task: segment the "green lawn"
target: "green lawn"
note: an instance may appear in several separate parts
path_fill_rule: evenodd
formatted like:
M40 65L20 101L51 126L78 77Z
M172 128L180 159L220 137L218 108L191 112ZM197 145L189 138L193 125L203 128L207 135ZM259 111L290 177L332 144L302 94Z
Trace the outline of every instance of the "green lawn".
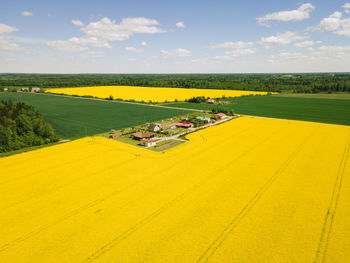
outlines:
M73 139L105 132L111 129L119 129L132 126L139 125L146 122L151 122L183 114L182 110L171 109L154 107L146 105L137 105L105 101L99 101L84 99L55 96L42 94L0 92L0 100L11 100L16 103L20 101L32 105L41 112L47 122L51 124L55 130L56 134L62 138L68 138Z
M288 119L308 121L336 124L350 125L350 99L335 99L323 98L299 97L295 96L287 97L277 95L275 96L258 96L234 98L230 99L232 103L221 107L233 108L236 113L248 115L268 117ZM181 107L188 108L209 110L216 106L207 104L185 103L175 103L167 105L171 107Z

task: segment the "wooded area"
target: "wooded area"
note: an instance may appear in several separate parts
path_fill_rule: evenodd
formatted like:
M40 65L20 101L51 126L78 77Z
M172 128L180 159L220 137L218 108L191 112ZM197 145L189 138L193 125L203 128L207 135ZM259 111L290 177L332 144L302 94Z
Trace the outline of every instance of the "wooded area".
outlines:
M200 88L211 89L228 89L279 92L311 93L324 92L350 92L350 73L313 73L303 74L299 73L297 74L205 74L0 74L0 88L9 87L34 87L49 88L70 87L91 86L114 85L124 85L154 87Z
M45 144L57 141L58 137L54 133L54 131L50 124L46 123L40 113L33 107L22 102L14 103L11 101L0 101L0 152L6 152L23 148Z

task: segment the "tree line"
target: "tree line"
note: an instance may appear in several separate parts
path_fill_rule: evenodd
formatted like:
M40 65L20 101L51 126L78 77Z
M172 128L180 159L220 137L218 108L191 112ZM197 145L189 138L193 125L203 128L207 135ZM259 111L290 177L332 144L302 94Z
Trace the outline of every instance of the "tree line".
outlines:
M58 138L55 134L53 129L50 124L46 123L42 115L33 107L22 102L14 103L11 101L0 101L0 152L6 152L20 149L33 146L41 145L58 141Z
M199 74L0 74L0 88L9 87L34 87L49 88L72 87L114 85L126 85L135 86L158 87L191 88L218 89L227 89L244 90L276 92L313 93L324 92L350 92L350 73L299 73L297 74Z

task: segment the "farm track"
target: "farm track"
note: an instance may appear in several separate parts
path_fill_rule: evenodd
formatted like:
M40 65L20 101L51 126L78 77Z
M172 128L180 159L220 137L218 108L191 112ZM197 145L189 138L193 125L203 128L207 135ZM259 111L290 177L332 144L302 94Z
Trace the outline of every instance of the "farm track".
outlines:
M333 225L334 219L336 215L337 208L340 195L341 194L342 184L345 172L347 161L349 157L350 147L350 130L349 133L343 155L340 163L338 172L333 188L332 194L325 218L316 254L315 258L314 263L321 263L325 262L327 255L327 251L330 237Z
M208 262L209 260L220 247L229 235L233 232L235 227L254 207L257 202L261 199L264 194L276 180L284 171L294 159L300 151L304 148L307 143L314 135L318 127L297 147L297 148L278 169L265 183L255 194L248 202L243 208L224 229L214 241L210 245L205 251L198 259L195 263L204 262Z

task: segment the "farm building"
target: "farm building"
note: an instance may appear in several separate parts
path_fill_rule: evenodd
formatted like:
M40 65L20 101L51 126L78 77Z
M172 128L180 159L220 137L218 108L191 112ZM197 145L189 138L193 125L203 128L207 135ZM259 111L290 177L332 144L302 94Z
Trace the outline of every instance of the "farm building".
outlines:
M142 139L141 141L144 146L147 147L151 147L156 145L156 141L152 139Z
M137 133L133 133L131 136L132 138L137 140L148 139L153 138L155 135L155 133L151 132L135 132Z
M40 90L40 88L38 87L33 87L32 89L31 87L31 92L39 92Z
M151 124L148 126L148 130L155 132L159 131L161 128L160 129L160 124Z
M213 99L208 99L207 102L208 103L214 104L215 102L215 100Z
M9 89L7 88L3 88L3 89L4 92L8 92Z
M176 123L172 123L168 124L165 124L160 127L164 130L168 129L172 129L176 128Z
M200 116L196 117L196 119L202 122L210 123L211 122L211 118L207 117Z
M116 134L112 134L111 136L110 134L108 138L110 139L114 139L118 137L120 135Z
M183 128L192 128L194 126L193 123L185 123L181 122L183 123L178 123L177 122L176 127Z
M222 113L219 113L215 114L215 116L217 119L221 119L227 117L226 114Z

